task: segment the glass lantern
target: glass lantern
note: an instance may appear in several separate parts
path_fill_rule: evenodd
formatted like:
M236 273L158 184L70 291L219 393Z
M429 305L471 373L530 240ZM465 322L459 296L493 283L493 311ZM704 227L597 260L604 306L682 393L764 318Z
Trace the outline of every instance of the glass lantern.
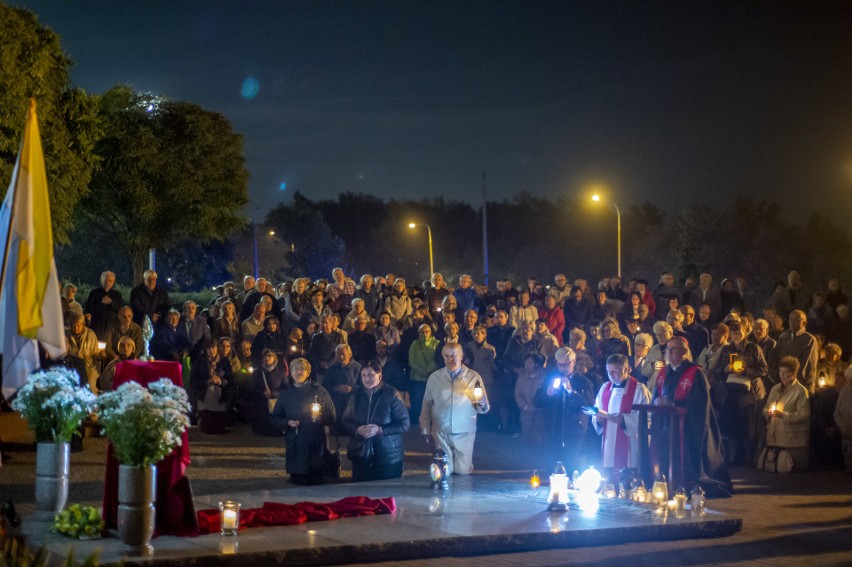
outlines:
M568 497L568 478L564 467L561 461L558 461L550 478L550 492L548 498L548 510L553 511L564 511L567 509Z
M666 506L668 501L668 488L666 478L661 472L657 477L652 487L652 501L659 506Z
M220 516L221 534L225 536L236 536L239 528L239 519L241 503L232 501L219 502Z

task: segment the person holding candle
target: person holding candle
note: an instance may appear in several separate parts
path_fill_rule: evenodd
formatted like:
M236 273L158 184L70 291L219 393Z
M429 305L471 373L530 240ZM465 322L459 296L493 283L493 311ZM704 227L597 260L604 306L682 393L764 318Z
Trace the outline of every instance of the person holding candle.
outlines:
M759 414L766 396L765 381L768 374L768 367L762 351L758 345L747 340L743 322L734 321L729 324L730 343L723 347L714 367L710 371L711 392L714 396L713 405L717 411L719 424L726 450L725 455L727 464L753 464L756 457L756 445Z
M763 412L768 421L766 442L768 447L777 447L786 449L792 458L794 469L804 470L808 468L811 407L807 388L797 380L799 369L799 360L792 356L785 356L778 361L778 374L780 381L769 392Z
M468 475L473 471L472 457L477 425L477 415L487 413L490 407L481 377L474 371L463 365L463 349L458 343L448 343L443 348L443 355L446 366L433 372L428 379L423 399L419 421L427 445L434 443L436 447L443 450L447 456L448 470L450 474ZM475 387L483 388L480 399L475 398Z
M592 405L594 398L593 386L587 377L575 371L576 353L569 347L562 347L555 352L556 372L548 375L534 397L534 404L544 410L544 435L554 461L563 461L570 469L583 469L582 456L583 443L588 430L589 419L583 412L582 407Z
M634 405L648 404L652 396L645 386L630 375L630 362L627 356L620 354L613 354L608 357L606 364L607 374L609 381L600 388L595 401L595 407L586 410L587 414L592 416L592 423L598 435L602 435L602 467L617 469L631 468L639 469L639 412L632 409Z
M284 395L280 397L269 419L272 429L284 433L286 456L286 470L290 476L290 482L303 485L318 484L323 482L323 461L326 451L326 428L335 422L335 410L330 395L322 386L309 379L311 372L311 366L307 359L299 358L291 362L289 385Z
M352 437L347 455L352 462L352 482L388 479L401 477L403 470L404 448L403 444L404 434L410 427L410 419L408 411L398 391L393 387L383 381L382 367L377 358L365 363L360 372L361 385L355 389L346 406L341 421L345 432Z

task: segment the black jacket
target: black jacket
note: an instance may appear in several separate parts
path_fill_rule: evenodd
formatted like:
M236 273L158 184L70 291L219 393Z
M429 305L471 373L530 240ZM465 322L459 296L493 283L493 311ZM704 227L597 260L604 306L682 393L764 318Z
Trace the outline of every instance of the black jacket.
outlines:
M132 288L130 296L130 303L133 313L133 321L143 327L145 315L152 317L152 324L154 314L159 315L161 321L163 320L167 311L172 308L168 293L159 287L156 287L152 292L144 283Z
M321 469L323 455L326 445L325 427L331 425L335 419L335 411L330 397L325 389L314 382L309 382L300 387L291 384L285 389L274 409L273 413L269 415L269 421L274 431L283 431L285 436L286 458L286 469L289 474L306 475ZM310 407L316 397L321 406L321 417L316 421L312 420ZM300 421L299 427L293 428L288 425L289 420Z
M548 439L553 443L559 443L573 437L583 437L587 433L590 418L582 412L582 406L590 406L594 404L595 395L590 381L583 375L574 372L569 379L573 392L566 392L561 386L552 397L547 395L547 390L557 376L551 374L545 379L534 398L535 407L545 408L545 431Z
M356 388L345 409L342 420L343 429L348 435L355 437L358 426L369 424L376 424L382 428L382 432L373 438L374 457L371 463L375 466L384 466L401 462L404 456L403 435L410 427L409 413L396 389L389 385L382 383L372 395L363 387Z

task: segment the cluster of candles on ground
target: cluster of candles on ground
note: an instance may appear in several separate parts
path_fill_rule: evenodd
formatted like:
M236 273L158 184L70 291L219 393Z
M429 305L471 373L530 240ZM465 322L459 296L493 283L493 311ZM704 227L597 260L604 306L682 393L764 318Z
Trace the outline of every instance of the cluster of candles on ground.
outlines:
M599 495L607 499L617 498L643 504L651 504L661 508L677 511L685 511L688 499L693 513L702 514L705 510L705 494L702 488L697 484L688 497L685 489L681 487L676 490L672 499L669 499L668 485L664 474L658 474L651 490L647 490L643 481L634 476L629 476L625 470L614 482L606 482L600 472L591 467L581 474L575 470L569 479L561 460L556 466L549 479L548 510L553 511L566 511L569 498L570 490L574 490L584 497ZM530 479L530 484L533 489L538 489L541 485L541 477L536 469Z

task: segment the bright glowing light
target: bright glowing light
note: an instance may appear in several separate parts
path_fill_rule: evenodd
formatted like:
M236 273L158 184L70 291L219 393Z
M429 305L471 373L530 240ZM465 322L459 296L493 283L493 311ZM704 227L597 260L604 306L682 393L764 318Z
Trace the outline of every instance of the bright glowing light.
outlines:
M287 186L286 182L281 182L279 186L279 190L281 191L285 191L287 187Z
M599 504L599 500L597 495L593 493L580 493L576 498L577 503L584 515L588 516L593 514L598 510Z
M592 200L596 202L598 202L601 200L599 195L598 194L594 194L592 197Z
M416 224L414 223L409 223L409 228L415 228L416 226Z
M601 474L593 468L590 468L583 472L575 484L575 488L583 493L590 494L595 493L600 487L602 480Z
M256 78L249 76L244 79L242 83L241 90L241 95L244 99L248 100L252 100L258 95L260 86L259 87L259 82Z
M274 236L275 235L275 231L274 230L270 230L269 233L270 236Z

